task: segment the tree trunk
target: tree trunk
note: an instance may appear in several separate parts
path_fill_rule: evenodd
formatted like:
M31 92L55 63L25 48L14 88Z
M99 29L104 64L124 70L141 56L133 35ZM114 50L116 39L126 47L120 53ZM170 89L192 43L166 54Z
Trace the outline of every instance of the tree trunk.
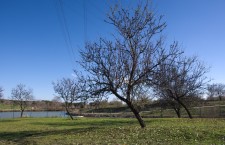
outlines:
M178 99L179 100L177 100L179 104L183 107L184 107L184 108L186 111L190 119L192 119L193 118L189 110L186 106L187 105L183 104L183 102Z
M23 115L24 109L22 109L21 112L20 116L22 119Z
M70 116L71 120L73 120L73 117L69 111L67 107L66 106L66 111L69 116Z
M22 104L24 104L23 101L20 101L20 108L21 112L20 117L22 118L23 117L23 113L25 109L24 105Z
M141 127L141 128L145 128L146 126L144 121L137 110L133 105L131 102L128 101L126 102L128 106L134 114L139 123Z
M180 108L174 108L175 111L179 119L180 118L181 118Z

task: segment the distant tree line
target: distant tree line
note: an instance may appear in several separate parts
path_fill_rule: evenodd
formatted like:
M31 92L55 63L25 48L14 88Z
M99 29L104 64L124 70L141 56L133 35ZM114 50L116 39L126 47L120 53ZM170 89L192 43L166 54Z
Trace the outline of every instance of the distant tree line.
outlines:
M222 101L222 99L225 99L225 84L217 83L213 83L215 84L208 84L207 86L207 90L208 100L218 100Z

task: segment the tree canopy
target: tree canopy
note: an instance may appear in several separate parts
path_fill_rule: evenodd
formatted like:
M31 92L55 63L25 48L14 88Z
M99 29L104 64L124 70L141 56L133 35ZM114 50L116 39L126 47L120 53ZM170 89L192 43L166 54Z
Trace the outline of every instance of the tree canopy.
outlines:
M107 16L108 16L107 22L115 27L118 33L113 35L114 40L108 40L101 37L98 42L92 42L86 43L85 49L81 50L81 59L80 64L86 72L85 71L86 76L82 78L88 85L87 92L90 92L89 96L97 96L101 97L111 94L115 96L122 101L126 103L140 123L141 127L145 128L145 124L138 110L134 105L134 101L140 97L139 92L146 90L153 81L153 76L156 72L159 65L171 57L176 56L179 52L173 44L168 48L165 47L161 31L162 32L166 26L166 23L162 21L162 16L157 16L150 8L148 1L142 3L138 3L137 7L131 10L128 7L124 8L119 5L113 6Z
M27 107L29 103L29 101L33 100L34 96L33 98L33 93L32 89L25 88L27 87L23 84L19 84L14 88L12 89L11 94L12 99L15 100L15 103L19 104L21 113L21 118L23 115L24 110L27 108Z

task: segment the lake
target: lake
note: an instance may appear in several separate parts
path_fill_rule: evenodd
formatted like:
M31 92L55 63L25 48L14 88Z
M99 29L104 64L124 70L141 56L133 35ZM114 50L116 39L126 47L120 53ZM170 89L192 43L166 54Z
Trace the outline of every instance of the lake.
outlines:
M67 116L64 111L36 111L38 112L34 111L36 112L30 111L25 111L23 114L24 117L67 117ZM20 112L0 112L0 119L9 118L19 118L20 116Z

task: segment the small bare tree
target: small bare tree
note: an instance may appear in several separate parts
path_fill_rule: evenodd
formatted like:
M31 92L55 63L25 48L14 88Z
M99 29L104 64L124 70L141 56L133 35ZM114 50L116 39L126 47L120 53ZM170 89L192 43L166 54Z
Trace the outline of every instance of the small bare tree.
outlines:
M54 96L52 100L52 102L61 102L61 98L58 96Z
M207 82L207 78L205 75L208 71L208 69L202 64L204 63L200 63L197 57L185 57L181 55L176 58L177 59L171 60L169 59L163 63L161 63L158 72L159 72L156 76L156 80L158 81L155 86L155 90L163 100L167 101L174 108L179 118L180 116L180 107L182 106L186 111L190 119L191 118L192 118L191 112L189 110L189 106L194 103L195 100L199 100L195 98L202 92L202 91Z
M219 98L220 101L222 101L222 97L224 97L225 95L225 85L220 83L216 83L216 84L207 85L207 90L208 92L207 93L209 98Z
M28 106L30 101L34 100L33 99L32 90L30 89L26 89L26 86L24 84L20 84L18 85L14 88L12 89L11 94L13 101L14 99L16 104L17 103L20 107L21 114L20 117L24 116L23 115L23 113Z
M87 43L84 50L81 51L81 61L80 63L86 72L85 81L88 87L89 96L105 96L112 94L122 101L126 103L133 113L138 121L141 127L144 128L145 124L137 109L134 104L134 101L138 99L139 96L136 91L147 87L146 83L151 81L151 77L154 73L158 65L167 59L172 54L176 52L175 49L171 49L168 54L163 46L163 40L160 34L166 25L162 20L162 16L157 17L149 8L149 3L146 1L142 3L140 2L135 9L126 8L125 9L118 5L113 6L109 14L107 22L113 25L119 34L115 34L112 41L100 38L99 42L91 43Z
M53 109L54 107L54 110L61 110L62 108L62 104L61 97L57 96L55 96L52 100L52 102L51 100L53 107L54 105Z
M63 99L65 104L65 108L67 113L73 121L73 117L71 113L71 112L73 105L74 102L80 101L84 99L84 97L80 95L81 93L81 88L79 83L73 79L67 78L63 78L63 79L58 81L55 83L53 82L54 91L59 95L59 97Z

